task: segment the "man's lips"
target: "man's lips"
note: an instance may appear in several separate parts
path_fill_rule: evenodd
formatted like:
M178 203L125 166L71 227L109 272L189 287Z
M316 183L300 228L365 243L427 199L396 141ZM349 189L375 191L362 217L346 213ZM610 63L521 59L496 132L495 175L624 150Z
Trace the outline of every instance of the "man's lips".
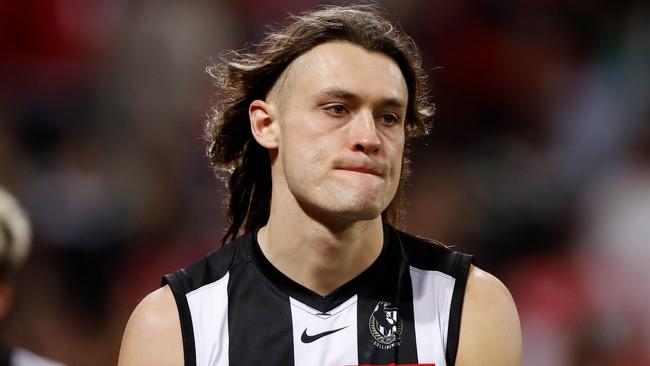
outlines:
M351 166L353 167L339 167L336 169L341 170L351 171L355 172L369 174L377 176L382 176L382 172L379 169L371 167L355 167Z

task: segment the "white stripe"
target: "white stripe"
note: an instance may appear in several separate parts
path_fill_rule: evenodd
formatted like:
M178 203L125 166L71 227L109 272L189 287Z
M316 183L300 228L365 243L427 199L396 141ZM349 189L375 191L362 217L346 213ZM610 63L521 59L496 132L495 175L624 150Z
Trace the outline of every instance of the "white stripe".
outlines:
M196 366L228 366L229 362L228 354L229 350L228 325L228 303L227 290L229 278L229 272L226 275L217 281L203 286L193 291L186 294L187 299L192 319L196 352Z
M328 313L328 316L319 315L320 312L290 297L293 329L293 337L295 366L312 366L316 365L331 366L354 365L358 364L357 335L357 297L356 295ZM342 329L311 342L305 344L301 339L303 332L311 336L342 328Z
M449 315L455 279L449 275L436 271L427 271L410 267L413 296L414 318L418 359L418 363L433 363L437 366L446 366L445 355Z

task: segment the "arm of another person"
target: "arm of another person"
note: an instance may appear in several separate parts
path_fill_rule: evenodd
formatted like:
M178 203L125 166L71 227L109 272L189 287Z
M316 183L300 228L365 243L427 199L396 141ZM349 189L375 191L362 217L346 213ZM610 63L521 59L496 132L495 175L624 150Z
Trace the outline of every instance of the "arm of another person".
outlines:
M184 362L182 338L178 312L173 295L169 286L164 286L145 297L136 308L130 318L126 327L122 341L119 357L118 366L145 365L174 366L182 366Z
M521 365L522 342L520 322L514 301L508 290L502 282L490 274L472 265L470 270L465 295L462 313L456 366L510 366Z

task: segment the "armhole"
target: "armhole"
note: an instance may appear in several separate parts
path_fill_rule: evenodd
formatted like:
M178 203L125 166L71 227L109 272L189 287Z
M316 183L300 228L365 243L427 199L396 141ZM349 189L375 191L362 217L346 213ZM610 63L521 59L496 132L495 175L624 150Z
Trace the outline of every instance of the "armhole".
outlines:
M185 366L196 366L196 357L194 333L193 328L191 314L187 300L186 294L188 290L184 280L183 274L179 271L165 275L162 280L162 285L169 285L174 297L178 310L180 321L183 344L184 360Z
M447 366L454 366L458 347L462 309L466 285L469 273L470 267L473 262L473 256L456 252L452 253L454 264L452 268L452 274L455 280L450 309L447 338L446 355Z

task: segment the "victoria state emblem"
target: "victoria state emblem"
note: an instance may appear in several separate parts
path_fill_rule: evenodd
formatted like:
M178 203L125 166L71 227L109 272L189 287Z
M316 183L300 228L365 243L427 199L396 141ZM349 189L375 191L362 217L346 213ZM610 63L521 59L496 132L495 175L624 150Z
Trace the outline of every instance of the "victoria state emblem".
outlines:
M373 344L380 349L390 349L399 346L401 341L402 328L403 328L401 320L399 316L397 307L393 307L390 302L379 302L376 306L371 314L369 321L369 325L370 333L373 338Z

